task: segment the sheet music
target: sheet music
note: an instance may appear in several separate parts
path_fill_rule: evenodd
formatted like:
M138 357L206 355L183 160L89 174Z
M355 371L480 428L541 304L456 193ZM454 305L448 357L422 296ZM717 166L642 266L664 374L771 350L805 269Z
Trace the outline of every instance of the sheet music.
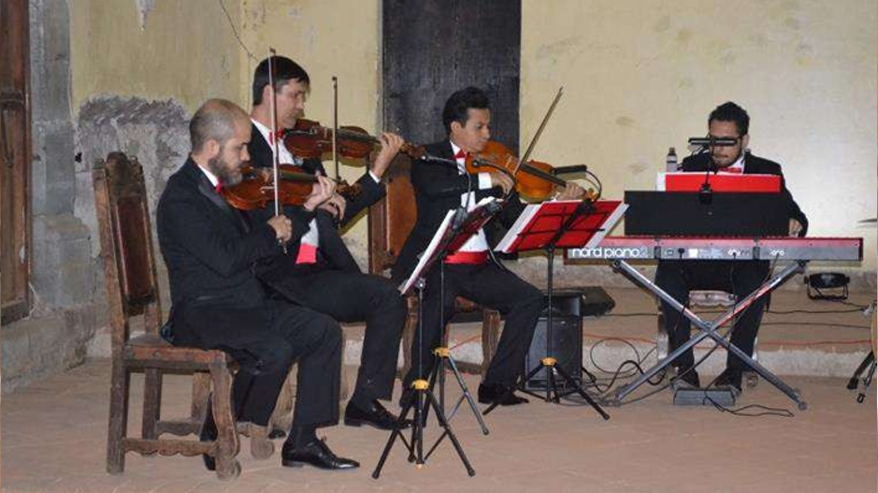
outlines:
M447 234L451 226L452 221L458 209L451 209L447 213L427 247L419 256L419 261L409 276L398 288L401 294L407 293L415 283L419 277L421 277L432 261L435 261L435 256L440 247L444 247L442 240L447 239ZM469 216L474 216L482 208L489 204L498 201L493 197L486 197L479 201L473 209L469 212ZM485 217L485 222L491 217Z

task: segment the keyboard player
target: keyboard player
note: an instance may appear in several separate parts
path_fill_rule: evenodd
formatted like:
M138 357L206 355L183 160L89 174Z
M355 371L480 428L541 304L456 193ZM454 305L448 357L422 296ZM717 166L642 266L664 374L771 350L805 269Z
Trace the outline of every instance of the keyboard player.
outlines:
M688 305L690 290L720 290L733 293L738 299L745 297L760 286L768 276L770 265L769 261L676 261L664 260L659 262L654 283L682 304ZM782 176L781 165L746 152L749 141L749 116L745 110L733 102L726 102L712 111L708 119L709 137L720 139L735 139L735 145L714 147L703 153L688 157L682 163L682 172L706 172L712 168L721 173L766 174ZM730 342L752 357L755 340L767 300L763 297L742 313L733 328ZM663 301L661 306L672 351L688 341L690 334L690 321ZM805 236L809 222L781 180L789 217L789 236ZM730 386L741 392L742 371L748 367L743 362L729 352L726 369L712 383L717 386ZM679 356L673 364L677 369L678 381L696 387L700 387L699 377L694 367L694 357L691 349Z

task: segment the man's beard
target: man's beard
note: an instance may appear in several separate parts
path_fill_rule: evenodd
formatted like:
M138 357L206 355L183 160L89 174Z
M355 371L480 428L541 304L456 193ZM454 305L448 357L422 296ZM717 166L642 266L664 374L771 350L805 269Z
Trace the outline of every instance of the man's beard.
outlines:
M742 154L743 150L741 150L726 163L721 166L717 159L722 159L724 158L711 154L711 161L714 167L719 168L730 166L739 160Z
M208 166L213 174L215 175L224 186L234 186L242 182L243 176L239 169L231 165L222 159L222 151L220 154L213 158L209 159Z

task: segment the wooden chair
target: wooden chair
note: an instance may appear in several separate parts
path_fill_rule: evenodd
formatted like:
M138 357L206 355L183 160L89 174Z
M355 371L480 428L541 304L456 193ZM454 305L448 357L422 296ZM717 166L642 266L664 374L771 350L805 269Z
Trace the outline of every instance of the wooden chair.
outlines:
M386 197L369 208L369 265L371 273L381 275L394 264L405 241L414 226L417 216L414 191L410 179L411 161L406 155L399 155L384 176L387 190ZM496 310L483 308L473 302L458 296L456 303L456 312L469 312L482 310L482 345L483 361L481 365L459 361L457 365L462 372L484 375L496 350L499 338L500 324L500 314ZM418 305L416 296L407 297L408 315L403 335L403 349L404 365L399 375L406 375L411 364L411 345L418 322ZM449 326L444 332L444 343L447 347Z
M106 282L112 345L112 367L107 455L107 472L120 475L124 470L126 452L133 451L145 455L153 454L195 456L203 453L215 457L218 477L224 480L235 479L242 471L236 457L240 445L233 419L231 396L233 360L223 351L173 347L160 337L162 315L148 207L142 168L137 161L117 152L109 155L106 161L96 164L93 170L93 182ZM162 378L164 373L194 374L191 416L178 420L161 420ZM133 371L145 372L141 439L127 436L130 376ZM218 440L210 442L160 438L165 433L181 436L198 433L204 418L208 389L212 385L212 412L218 428ZM129 321L137 315L143 315L144 334L131 338Z

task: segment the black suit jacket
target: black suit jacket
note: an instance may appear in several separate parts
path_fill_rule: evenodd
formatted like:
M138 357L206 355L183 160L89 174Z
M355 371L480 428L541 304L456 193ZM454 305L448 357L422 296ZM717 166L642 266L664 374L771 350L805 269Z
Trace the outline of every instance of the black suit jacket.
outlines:
M448 211L460 207L461 195L470 191L475 191L476 201L489 196L502 197L502 191L500 187L478 190L478 179L476 175L460 174L456 166L444 163L414 160L411 170L411 181L416 194L417 220L399 255L398 259L392 270L392 276L395 281L402 281L410 274L417 262L418 256L426 247L438 228ZM510 227L524 208L516 193L512 195L498 218L505 227ZM454 159L450 141L446 140L425 146L428 155L448 159Z
M248 225L238 211L234 209L216 192L208 179L190 157L186 162L169 180L157 207L157 229L162 254L168 268L173 305L188 302L210 303L240 308L261 306L264 299L262 290L252 271L252 266L258 259L271 256L280 250L274 229L265 222Z
M799 236L805 236L808 228L808 222L807 218L793 198L786 186L782 171L780 164L754 155L748 152L744 158L745 162L744 171L745 174L768 174L781 176L782 192L785 197L787 205L789 218L795 219L802 224L802 230ZM681 170L687 172L706 172L712 164L709 153L707 152L686 157L681 164Z
M384 184L377 184L367 171L357 182L360 186L361 192L356 198L346 200L345 214L337 226L333 217L326 211L319 209L314 214L299 206L284 207L284 212L289 217L298 219L297 223L305 222L305 227L294 226L294 240L288 244L288 251L286 255L282 253L259 262L256 269L258 277L292 301L302 298L299 293L315 287L306 285L297 279L297 274L310 271L309 267L304 270L295 264L300 244L298 240L307 231L310 220L316 218L318 227L320 261L330 268L357 273L362 272L340 235L338 227L347 224L362 210L382 198L386 192ZM273 154L271 148L254 124L248 149L253 167L273 167ZM322 162L318 159L305 159L302 166L305 171L314 174L318 173L326 174ZM251 218L265 216L266 210L250 213Z

